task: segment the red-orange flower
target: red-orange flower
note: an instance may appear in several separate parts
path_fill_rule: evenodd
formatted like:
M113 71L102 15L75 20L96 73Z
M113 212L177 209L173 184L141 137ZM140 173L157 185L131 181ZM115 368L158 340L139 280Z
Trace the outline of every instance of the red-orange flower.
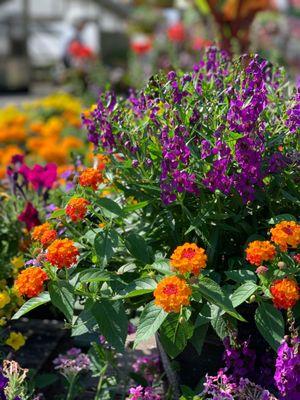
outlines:
M50 230L52 229L50 224L51 223L47 222L46 223L39 225L35 227L34 228L31 233L31 236L34 241L38 241L40 242L42 237L45 232Z
M158 283L157 287L154 292L155 302L156 305L162 308L167 312L180 312L181 306L188 306L190 303L190 297L192 292L185 280L179 278L175 276L169 276L164 278Z
M276 250L274 245L269 242L271 241L257 241L250 242L246 250L246 258L251 264L259 266L265 261L270 261L274 259L276 255Z
M44 283L48 278L48 276L45 271L44 271L39 267L29 267L31 268L24 269L18 276L15 282L15 287L17 291L20 296L26 296L30 298L37 296L43 291L44 287L43 288Z
M101 173L98 169L90 168L88 168L83 171L79 177L79 182L81 186L86 187L90 187L95 190L97 190L99 184L103 182L103 177Z
M47 247L57 238L57 234L56 230L52 229L45 231L42 236L40 240L41 244L44 246L42 247Z
M171 256L170 261L171 266L182 274L189 272L198 275L200 272L200 270L206 267L207 257L203 248L199 247L194 243L186 243L183 245L177 247Z
M66 214L70 217L73 222L76 222L82 220L85 216L87 211L87 207L90 203L86 199L82 198L72 198L68 203L66 207Z
M64 268L64 267L68 268L72 266L77 260L79 253L78 249L75 246L73 241L69 239L57 239L48 247L46 257L49 262L53 265L60 269Z
M270 230L271 236L271 240L279 246L282 251L287 251L289 247L293 248L297 248L300 244L300 224L294 221L283 221L275 225L275 227Z
M273 302L276 307L280 309L285 309L292 308L297 302L300 298L300 292L298 284L295 280L288 278L284 278L286 279L277 280L273 282L270 288L270 291L273 297Z

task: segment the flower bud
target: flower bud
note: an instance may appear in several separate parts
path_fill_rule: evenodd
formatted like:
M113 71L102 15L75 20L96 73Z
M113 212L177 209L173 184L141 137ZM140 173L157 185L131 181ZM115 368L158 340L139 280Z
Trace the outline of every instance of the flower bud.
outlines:
M284 269L286 266L285 262L281 261L279 261L277 265L279 269Z
M249 303L254 303L256 301L256 297L253 293L253 295L251 295L249 299Z

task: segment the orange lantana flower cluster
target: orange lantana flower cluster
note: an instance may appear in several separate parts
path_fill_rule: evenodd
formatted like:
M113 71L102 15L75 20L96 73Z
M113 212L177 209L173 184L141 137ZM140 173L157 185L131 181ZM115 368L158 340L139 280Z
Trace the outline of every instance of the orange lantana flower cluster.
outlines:
M269 241L259 241L257 240L250 243L249 244L246 250L246 258L251 264L259 266L265 261L270 261L274 259L276 255L276 249L274 245Z
M180 273L183 274L188 272L197 275L200 273L200 270L206 267L207 257L203 248L199 247L194 243L186 243L183 245L177 247L171 256L170 261L171 266Z
M294 221L283 221L279 223L274 227L270 231L271 235L271 239L274 243L278 245L282 251L287 251L289 247L292 248L297 248L300 244L300 224Z
M18 276L15 282L15 287L17 291L20 296L26 296L30 298L37 296L43 291L43 287L44 283L48 278L48 276L45 271L44 271L39 267L30 267L23 270Z
M280 309L285 309L292 308L297 302L300 298L300 290L298 284L295 280L288 278L284 278L286 279L277 280L273 282L270 288L270 291L273 297L273 302L276 307Z
M31 235L33 240L39 242L45 247L49 246L57 237L57 233L56 230L52 229L51 224L47 222L43 224L35 227L32 232Z
M84 187L89 187L95 190L98 188L99 184L103 182L103 177L101 173L98 169L91 168L87 168L80 174L79 179L79 184Z
M65 268L63 267L69 268L75 263L76 263L79 252L75 246L73 241L69 239L65 238L66 239L57 239L48 247L46 255L46 259L53 265L60 269Z
M86 199L82 198L72 198L68 203L66 207L66 214L70 217L73 222L76 222L82 220L85 216L87 211L87 207L90 203Z
M192 292L185 280L175 276L164 277L158 284L154 292L155 302L156 305L162 308L167 312L172 312L179 313L182 306L188 306L190 303L190 297Z

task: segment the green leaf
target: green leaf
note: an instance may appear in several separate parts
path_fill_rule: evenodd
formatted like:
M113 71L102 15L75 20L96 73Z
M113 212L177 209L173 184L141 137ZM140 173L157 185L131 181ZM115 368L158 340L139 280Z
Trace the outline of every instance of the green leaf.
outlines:
M84 271L82 271L79 275L78 283L100 282L109 281L112 279L112 275L107 271L105 271L99 268L94 268L96 269L91 269Z
M49 302L50 302L50 296L48 292L43 292L38 296L30 299L25 303L24 303L18 311L13 315L12 319L15 320L26 314L32 310L40 306Z
M119 293L121 295L126 298L134 297L153 292L157 285L156 281L154 279L145 277L147 278L141 278L135 281L130 284L123 290Z
M94 242L94 247L98 258L102 260L104 265L108 264L107 263L113 255L114 253L114 247L116 247L118 243L118 236L116 235L114 231L106 231L104 232L100 232L100 233L96 235Z
M97 200L97 205L98 205L108 211L112 214L117 216L120 217L124 217L124 213L120 206L114 201L109 198L101 198Z
M124 351L124 347L127 334L128 322L124 307L122 301L110 301L102 298L99 302L93 304L91 311L92 314L95 318L98 324L101 334L105 336L106 340L118 351L120 352Z
M217 334L220 338L222 341L229 334L226 322L223 315L222 316L223 311L217 306L213 304L210 308L211 308L211 325Z
M141 209L145 207L149 204L149 201L144 201L139 203L130 205L126 205L123 209L124 212L127 213Z
M52 373L42 373L44 374L39 374L35 377L34 382L34 386L37 388L42 389L53 384L54 383L58 380L58 376L56 374Z
M195 327L198 327L206 324L210 322L211 318L211 311L209 306L207 303L201 308L200 312L197 317L195 323Z
M72 327L72 332L71 336L73 337L82 335L88 333L93 332L94 328L98 325L90 310L90 306L86 303L86 308L80 313Z
M136 337L134 347L136 347L139 343L148 339L157 332L163 322L166 318L168 314L161 308L156 306L153 301L146 305L141 315L139 325L137 329Z
M62 312L69 322L71 322L73 317L74 304L75 300L73 293L73 288L68 282L60 281L55 281L57 282L52 281L49 285L49 292L51 300L54 306L58 308Z
M151 266L151 268L161 273L162 274L166 275L170 275L172 272L170 268L169 260L163 259L159 260L156 260Z
M275 351L276 351L280 344L284 336L284 320L281 312L275 308L272 304L265 302L260 304L255 313L255 321L258 329L264 338Z
M143 237L135 233L131 233L126 236L125 241L125 245L128 250L133 257L142 262L145 264L150 264L153 262L153 258L149 248L146 242Z
M238 283L243 283L247 281L251 281L255 283L256 283L257 279L257 277L255 273L253 271L244 269L243 270L239 270L225 271L226 277Z
M49 218L52 219L58 218L64 216L65 214L65 209L57 209L59 210L55 210L54 213L53 211Z
M206 324L196 327L194 330L192 338L190 340L194 347L197 351L198 355L200 355L202 351L203 346L206 336L209 325L207 322Z
M281 214L272 218L267 222L272 225L275 224L276 224L282 221L297 221L295 217L293 215L289 214Z
M245 283L234 291L231 297L231 300L234 307L238 306L248 299L258 288L258 286L253 282L250 281Z
M237 313L232 304L228 296L226 296L219 285L213 280L206 277L201 277L198 282L199 283L195 287L210 303L218 305L222 309L234 317L242 321L245 321L243 317L238 313Z
M178 314L172 313L167 316L160 329L159 336L161 342L165 350L170 357L174 358L183 351L187 344L188 340L192 337L193 333L193 325L188 321L179 322L180 315Z

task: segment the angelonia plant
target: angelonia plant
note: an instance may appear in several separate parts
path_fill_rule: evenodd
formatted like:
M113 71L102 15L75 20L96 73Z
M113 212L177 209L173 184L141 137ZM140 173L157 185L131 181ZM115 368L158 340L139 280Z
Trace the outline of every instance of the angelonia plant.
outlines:
M14 283L19 294L28 300L13 317L17 318L36 307L51 301L64 315L73 336L97 331L119 352L123 351L130 317L139 317L134 346L154 335L170 357L175 358L191 343L200 355L207 336L212 331L222 340L229 337L234 347L236 332L252 320L261 336L273 350L296 352L299 293L299 264L300 226L297 221L299 178L299 158L297 134L299 130L299 96L286 81L284 73L257 56L247 56L231 61L215 48L211 48L191 73L171 72L152 77L144 91L119 99L112 93L103 93L96 104L82 116L88 132L88 140L94 144L94 167L82 167L73 180L74 188L59 198L56 209L47 220L31 229L31 245L28 249L28 261ZM279 392L289 400L290 386L285 384L280 372L276 372ZM241 381L240 385L255 390L248 381ZM284 367L292 371L297 363ZM287 348L281 348L284 337Z

